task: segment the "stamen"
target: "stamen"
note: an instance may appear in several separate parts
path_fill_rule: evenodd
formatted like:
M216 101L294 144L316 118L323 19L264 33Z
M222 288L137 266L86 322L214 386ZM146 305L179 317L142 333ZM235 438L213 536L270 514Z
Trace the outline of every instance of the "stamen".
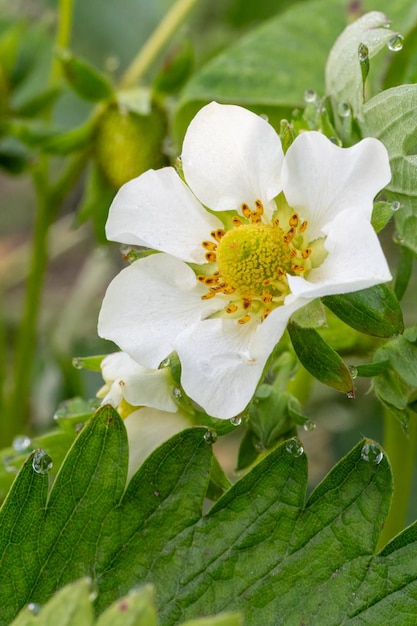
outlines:
M307 248L302 251L302 255L303 259L307 259L311 254L312 253L312 249L311 248Z
M302 233L306 230L308 225L308 221L306 219L305 222L304 220L299 228L299 232Z
M249 219L251 216L252 211L251 211L249 206L245 203L242 203L241 208L243 216Z
M205 294L202 296L201 297L202 300L206 300L211 299L214 297L215 297L216 293L213 291L209 291L209 292Z
M298 226L299 220L298 216L297 214L293 214L290 219L289 221L289 225L296 228Z
M248 310L251 308L252 304L252 298L248 298L244 297L242 298L243 308L244 310Z
M238 306L234 304L230 304L224 309L226 313L231 314L236 312L238 308Z
M302 273L307 269L304 267L296 264L292 264L290 269L292 270L290 271Z
M245 324L250 321L251 317L251 316L247 314L238 320L238 323L242 325Z
M209 262L215 262L217 258L215 252L207 252L205 255L206 260Z
M226 231L223 229L220 228L212 231L211 231L210 235L217 241L220 241L223 236L225 235Z
M255 205L257 210L257 212L259 215L263 215L264 211L263 203L259 199L255 201Z
M218 250L217 249L217 244L213 243L215 242L207 241L203 241L202 243L202 247L207 250L212 251Z
M235 227L237 227L242 226L243 222L242 221L238 216L234 216L232 219L232 222Z
M265 309L262 314L262 320L265 320L272 311L272 309Z
M272 302L273 298L271 293L267 292L264 292L262 295L261 299L264 304L268 304Z

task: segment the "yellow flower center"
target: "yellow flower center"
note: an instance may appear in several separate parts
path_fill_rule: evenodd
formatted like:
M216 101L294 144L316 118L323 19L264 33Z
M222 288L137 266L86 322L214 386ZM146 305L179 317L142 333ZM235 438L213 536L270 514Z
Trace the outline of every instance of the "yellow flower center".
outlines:
M254 211L246 204L242 204L242 218L237 216L233 218L233 226L230 230L218 229L211 232L212 240L203 241L202 245L206 252L206 259L214 270L211 274L202 274L197 276L198 280L209 288L203 299L219 297L225 300L225 305L220 314L237 319L239 324L244 324L253 319L264 320L274 308L283 304L286 296L290 293L286 274L305 276L313 266L312 256L318 265L324 260L326 253L320 240L313 253L314 242L310 247L306 234L308 225L307 221L300 222L297 212L291 214L288 205L287 222L282 228L277 219L270 221L263 220L263 206L260 200L256 200Z
M280 274L287 273L291 266L291 256L289 246L283 242L284 234L281 228L261 223L243 225L239 228L234 228L227 232L218 245L216 254L219 273L226 283L244 295L261 295L264 290L265 281L274 281Z

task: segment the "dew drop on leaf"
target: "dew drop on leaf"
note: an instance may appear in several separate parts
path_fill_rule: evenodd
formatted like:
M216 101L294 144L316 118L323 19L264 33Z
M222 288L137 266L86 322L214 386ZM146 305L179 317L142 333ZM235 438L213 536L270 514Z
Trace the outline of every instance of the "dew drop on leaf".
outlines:
M212 444L216 442L218 436L216 431L214 429L210 428L205 432L204 437L204 441L205 439L206 443Z
M401 51L403 47L403 42L404 40L401 34L396 34L389 40L387 45L389 50L395 52Z
M31 441L29 437L24 435L20 436L18 436L14 438L12 445L15 451L18 452L23 452L27 451L30 447L31 445Z
M384 455L381 449L374 443L366 443L363 447L361 453L361 458L365 461L377 465L382 461Z
M35 453L33 457L32 464L33 470L37 473L43 475L49 472L53 466L53 462L51 458L44 449L38 449Z
M398 201L393 201L391 204L391 210L394 212L398 211L401 207L401 203Z
M241 416L237 416L230 419L230 423L234 426L238 426L242 423L242 419Z
M309 419L303 424L303 427L306 432L310 432L316 429L316 424L313 420Z
M172 394L175 399L180 399L182 396L181 388L177 386L172 389Z
M42 607L40 604L34 603L29 603L27 606L28 610L34 615L38 615L40 612Z
M307 89L304 93L304 99L306 103L312 103L316 101L317 99L317 93L312 89Z
M301 444L297 439L293 438L287 442L286 447L286 451L295 457L299 457L303 454L304 450L303 446Z
M340 117L344 118L348 118L351 114L351 110L350 105L346 102L340 102L337 106L337 112Z
M350 375L351 375L352 379L356 379L358 375L358 371L356 367L352 365L348 367Z
M347 392L346 397L349 399L355 399L355 391L353 390L351 390Z

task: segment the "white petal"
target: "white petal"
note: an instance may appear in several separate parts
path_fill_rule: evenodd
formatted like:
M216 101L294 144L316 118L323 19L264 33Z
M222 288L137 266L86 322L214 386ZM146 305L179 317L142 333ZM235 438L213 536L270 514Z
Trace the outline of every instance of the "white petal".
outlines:
M180 335L175 343L182 367L181 382L186 393L200 405L211 416L223 419L234 417L244 409L252 397L264 367L267 355L261 355L265 358L251 359L249 352L250 343L257 324L253 322L242 326L231 320L211 319L204 321Z
M185 415L181 413L168 413L149 408L142 408L130 414L124 422L127 430L129 449L129 460L128 479L134 474L149 454L168 439L191 425Z
M186 264L172 256L161 254L155 254L138 261L121 271L113 280L109 286L103 301L99 317L98 330L100 336L113 341L136 361L150 368L157 368L159 364L173 349L173 342L178 334L222 307L223 303L215 299L203 301L200 296L208 290L197 281L194 273Z
M176 341L174 346L181 360L182 370L181 382L187 394L197 402L208 414L221 419L231 418L242 412L252 398L263 372L266 362L275 346L282 337L289 319L293 312L304 305L308 301L301 298L289 305L277 308L261 323L254 321L244 325L237 324L235 320L229 320L218 318L203 321L180 335Z
M256 200L262 200L267 214L270 202L281 191L280 172L283 159L283 153L279 137L273 128L261 117L243 108L232 105L223 105L213 102L201 109L190 124L184 140L182 154L183 171L187 183L201 202L211 209L217 211L239 209L242 203L247 203L253 207Z
M223 226L222 222L203 208L172 167L168 167L157 171L150 170L122 186L111 205L106 226L106 235L109 240L123 243L143 246L168 253L186 261L198 263L205 263L205 252L201 245L202 241L210 238L210 231Z
M321 266L311 271L307 280L300 277L287 276L292 294L286 299L290 302L296 297L313 298L326 295L351 292L389 281L392 277L378 239L370 223L356 213L347 210L338 215L325 229L327 236L325 246L328 251L328 255Z
M299 212L301 218L309 220L308 235L311 240L320 235L324 226L343 210L351 209L359 212L370 221L373 205L373 199L378 191L387 185L391 178L388 154L383 144L375 138L366 138L350 148L340 148L320 133L311 130L298 136L287 152L282 170L283 189L289 205Z

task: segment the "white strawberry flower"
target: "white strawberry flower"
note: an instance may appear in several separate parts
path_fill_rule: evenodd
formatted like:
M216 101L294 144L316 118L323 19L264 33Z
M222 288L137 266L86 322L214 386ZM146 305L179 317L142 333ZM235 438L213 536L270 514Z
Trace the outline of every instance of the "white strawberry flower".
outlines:
M212 103L204 107L191 122L184 139L182 155L184 182L172 167L149 171L123 185L112 203L106 228L108 240L148 247L157 251L122 270L109 286L99 316L99 335L111 340L144 367L155 368L170 353L176 350L182 365L181 383L186 393L214 417L226 419L240 414L252 397L273 348L282 337L291 314L314 298L326 295L351 292L388 281L392 277L371 222L374 195L389 182L391 175L386 149L377 139L367 138L350 148L339 148L319 132L305 132L297 137L284 156L278 135L265 119L237 106Z

